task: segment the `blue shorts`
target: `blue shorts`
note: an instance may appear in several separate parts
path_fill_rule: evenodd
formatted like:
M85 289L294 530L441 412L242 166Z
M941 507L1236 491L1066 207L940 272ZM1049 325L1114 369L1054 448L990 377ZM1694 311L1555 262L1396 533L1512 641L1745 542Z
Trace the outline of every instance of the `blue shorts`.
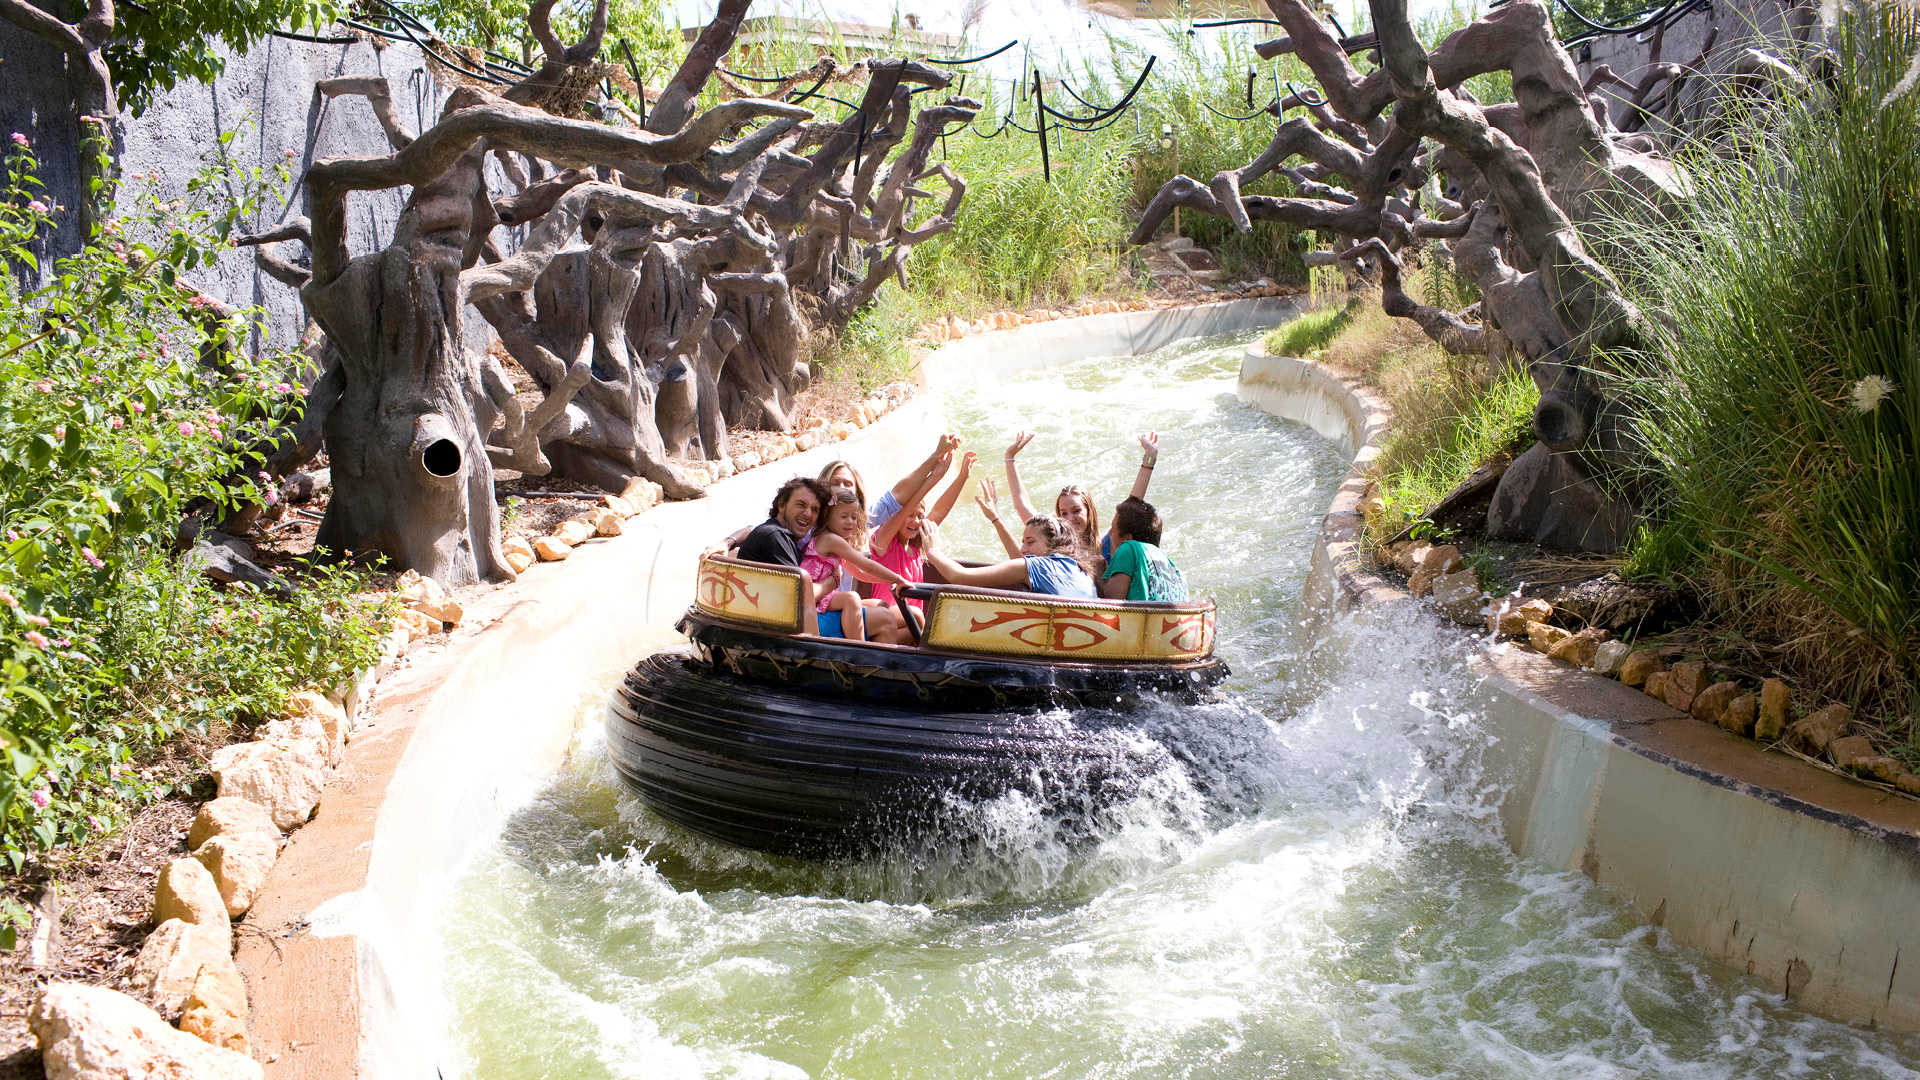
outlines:
M846 637L843 625L842 613L838 611L823 612L817 615L819 635L823 637ZM866 626L864 608L861 613L862 630Z

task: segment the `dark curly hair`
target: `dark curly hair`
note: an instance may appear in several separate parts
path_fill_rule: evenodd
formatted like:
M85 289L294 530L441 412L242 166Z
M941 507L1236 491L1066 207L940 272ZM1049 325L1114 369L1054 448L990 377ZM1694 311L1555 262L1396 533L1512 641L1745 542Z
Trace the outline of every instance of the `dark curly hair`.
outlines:
M795 491L805 488L813 494L823 510L828 502L829 492L825 485L813 478L796 476L782 484L776 493L772 502L768 517L777 520L782 509Z
M1160 544L1162 533L1162 521L1154 507L1143 499L1130 496L1115 506L1113 524L1116 530L1132 539L1156 546Z

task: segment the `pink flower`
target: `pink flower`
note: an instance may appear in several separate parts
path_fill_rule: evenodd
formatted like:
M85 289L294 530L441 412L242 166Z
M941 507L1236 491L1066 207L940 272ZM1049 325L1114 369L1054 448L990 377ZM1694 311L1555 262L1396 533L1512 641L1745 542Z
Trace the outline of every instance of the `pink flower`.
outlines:
M273 385L269 380L264 379L259 381L258 386L261 391L268 391L272 389Z
M8 590L4 588L0 588L0 604L10 608L17 608L19 604L18 599Z
M63 425L55 426L53 433L57 439L64 439L68 429Z
M280 382L275 387L276 392L283 394L288 394L293 392L293 387L289 384L285 382Z
M104 379L101 375L95 374L89 378L90 383L94 385L101 385L104 383Z
M43 616L32 614L24 614L22 617L24 621L33 626L43 628L50 625L50 620Z
M276 489L269 488L264 491L263 500L269 506L275 505L280 501Z
M195 432L195 427L191 422L183 421L178 426L179 433L183 436L192 436Z
M16 541L19 539L19 535L17 531L12 529L8 529L5 534L7 539L10 541ZM15 606L10 604L9 606Z
M53 384L48 380L41 380L35 383L35 388L38 392L45 393L51 393L53 389Z
M44 809L51 804L51 794L49 789L42 787L34 790L29 797L36 808ZM28 635L31 637L36 635Z
M49 212L49 207L44 203L38 200L31 200L28 204L28 209L32 212L38 214L45 214Z
M122 418L118 416L110 417L109 425L111 430L119 430L123 428L124 422Z
M82 546L81 553L83 560L95 569L101 569L105 567L105 563L88 547Z
M11 137L12 141L17 145L23 147L29 146L30 142L27 136L19 132L12 132Z
M170 355L169 347L163 343L158 346L159 355L163 358L168 358Z
M49 641L45 636L36 631L28 631L24 636L28 643L36 648L44 649L48 647Z
M146 411L146 407L143 402L135 401L130 404L131 411L137 414L142 414Z

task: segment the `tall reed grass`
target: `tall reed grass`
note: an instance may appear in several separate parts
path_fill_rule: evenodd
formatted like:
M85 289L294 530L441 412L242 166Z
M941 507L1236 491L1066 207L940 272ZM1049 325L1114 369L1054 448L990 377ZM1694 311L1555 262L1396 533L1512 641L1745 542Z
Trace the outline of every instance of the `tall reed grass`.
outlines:
M1846 17L1838 33L1837 75L1808 100L1751 108L1722 140L1683 153L1693 193L1673 220L1643 214L1607 223L1608 239L1630 256L1623 275L1647 309L1661 313L1654 361L1618 388L1635 411L1656 501L1629 565L1644 574L1683 579L1698 587L1715 622L1750 643L1763 659L1808 685L1892 720L1920 752L1920 747L1920 427L1920 91L1895 89L1920 44L1914 13L1902 5L1874 5Z

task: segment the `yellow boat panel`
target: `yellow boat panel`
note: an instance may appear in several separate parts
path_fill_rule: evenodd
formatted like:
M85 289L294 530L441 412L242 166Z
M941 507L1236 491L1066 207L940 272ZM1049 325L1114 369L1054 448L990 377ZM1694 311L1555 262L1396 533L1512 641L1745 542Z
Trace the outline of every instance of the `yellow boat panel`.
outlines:
M954 651L1083 661L1176 661L1202 658L1212 653L1215 610L1210 602L1189 605L1142 607L1116 602L1091 602L977 593L940 591L928 606L925 642L930 647Z
M801 603L803 575L797 569L709 557L701 560L696 589L696 607L712 616L784 633L798 633L802 627Z

